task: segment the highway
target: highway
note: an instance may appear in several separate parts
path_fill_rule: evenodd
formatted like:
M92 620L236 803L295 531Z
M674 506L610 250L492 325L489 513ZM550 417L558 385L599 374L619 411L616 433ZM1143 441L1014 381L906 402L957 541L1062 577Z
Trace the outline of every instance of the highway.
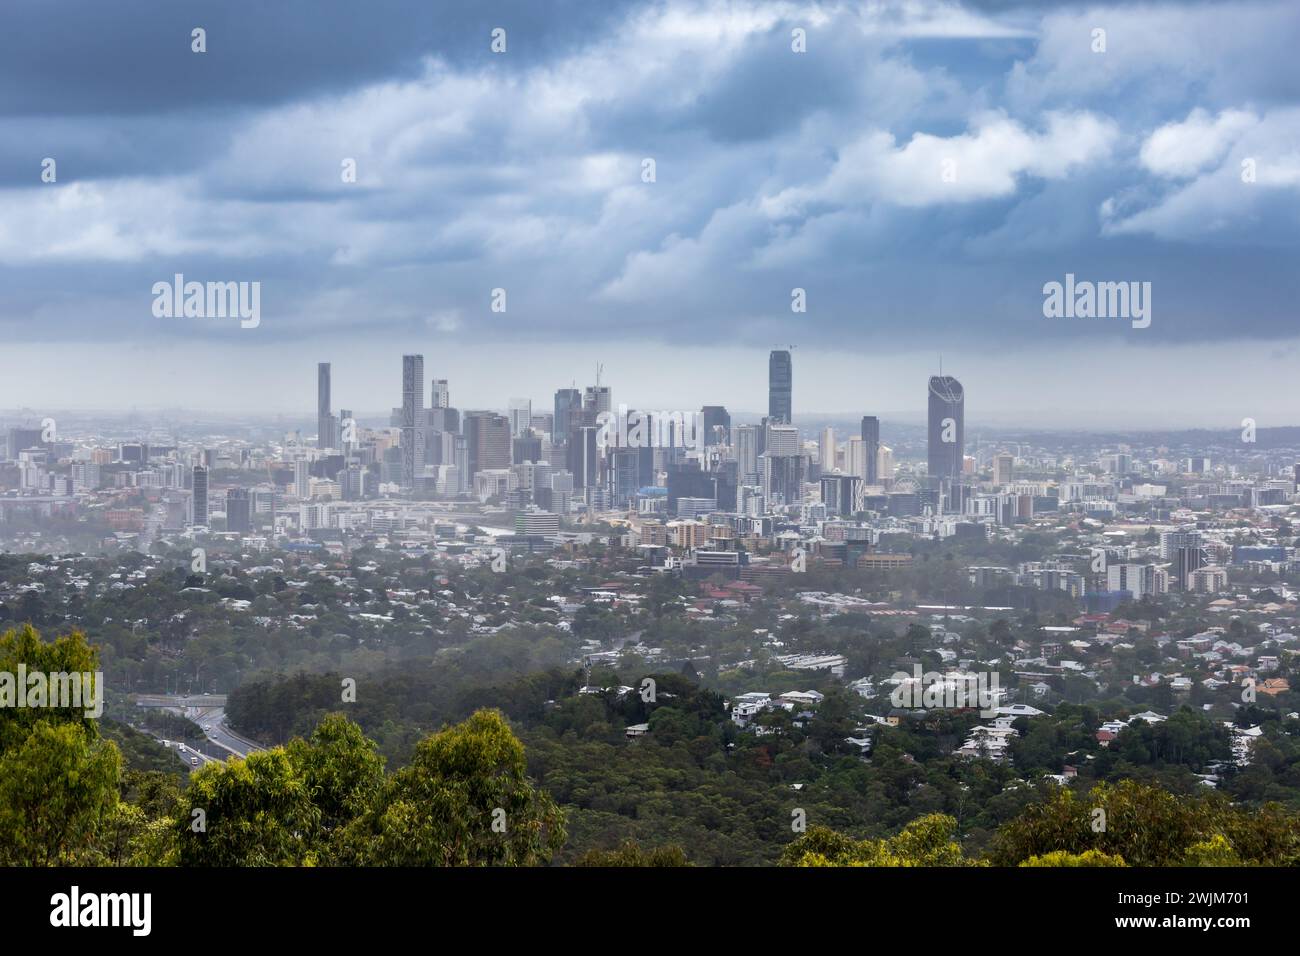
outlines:
M163 709L182 715L202 728L204 739L195 743L179 742L185 749L180 756L191 771L214 761L224 761L233 755L242 758L250 753L267 749L235 732L228 726L225 711L226 697L219 695L141 695L136 698L137 706ZM167 741L151 732L155 739L173 749L177 747L178 741ZM196 766L190 762L195 756L199 762Z

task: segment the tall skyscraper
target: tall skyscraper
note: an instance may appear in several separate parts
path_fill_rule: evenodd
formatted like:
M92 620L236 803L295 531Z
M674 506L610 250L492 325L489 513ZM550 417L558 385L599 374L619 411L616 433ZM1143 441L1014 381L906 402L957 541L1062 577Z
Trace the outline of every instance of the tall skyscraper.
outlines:
M760 473L758 458L761 443L760 438L761 426L753 425L740 425L735 428L735 443L738 472L742 484L757 484L757 477Z
M295 480L295 496L301 500L307 500L310 496L309 463L306 459L299 459L294 462Z
M532 415L531 400L526 398L511 398L509 403L508 411L512 437L521 438L526 435L531 427L531 419Z
M552 443L557 445L568 441L570 434L581 422L583 401L581 392L574 388L566 388L555 391Z
M602 413L612 411L612 392L609 386L598 385L587 387L584 395L583 406L584 417L588 419L587 424L595 424L596 416Z
M229 489L226 496L227 531L245 533L251 532L252 528L251 518L252 512L248 490L241 488Z
M442 409L449 408L449 385L447 379L433 379L431 385L431 408L438 409Z
M192 524L198 526L207 526L209 522L208 501L208 469L202 465L193 467L192 480Z
M866 468L865 482L870 486L879 483L879 472L878 463L880 444L879 419L874 416L864 416L861 421L861 429L860 436L865 446Z
M402 372L401 440L402 452L402 485L413 488L418 467L422 467L424 462L422 418L423 414L423 390L424 370L423 355L403 355Z
M490 469L508 469L511 464L512 444L509 418L490 411L466 411L464 418L464 430L467 442L469 474L470 479L479 472Z
M788 424L792 424L792 364L791 353L786 350L772 350L769 359L769 394L768 417L776 422Z
M961 481L964 453L964 389L953 376L934 376L929 379L928 400L928 472L932 480L948 487Z
M998 486L1009 485L1013 481L1014 461L1014 456L1006 451L996 454L993 460L993 483Z
M731 423L730 416L726 408L722 406L703 406L702 413L705 445L731 445Z
M331 401L331 365L327 362L319 362L318 367L318 424L317 447L326 448L334 447L333 424Z
M836 452L837 446L834 428L828 425L824 427L820 437L819 446L819 461L821 472L828 475L836 468Z

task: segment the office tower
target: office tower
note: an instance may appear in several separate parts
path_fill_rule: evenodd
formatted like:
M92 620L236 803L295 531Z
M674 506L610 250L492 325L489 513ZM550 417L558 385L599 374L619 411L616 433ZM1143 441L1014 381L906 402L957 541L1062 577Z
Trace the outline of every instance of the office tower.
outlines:
M409 488L414 486L418 468L423 464L425 456L422 445L423 434L421 429L423 414L423 385L424 375L422 355L404 355L402 361L402 400L401 413L402 485Z
M836 468L836 450L837 446L834 428L828 425L822 431L819 443L819 462L822 474L830 474Z
M494 469L508 469L511 464L512 443L509 420L500 414L488 411L468 411L464 417L468 456L469 480L473 481L473 476L482 471Z
M759 438L760 426L752 425L740 425L735 430L736 452L738 471L742 484L756 484L759 473L758 456L760 452L759 445ZM750 481L751 476L756 480Z
M612 392L609 386L596 385L587 387L583 400L583 412L587 424L595 424L597 415L613 411L612 400Z
M532 434L530 430L521 437L517 437L512 440L513 449L512 461L516 463L529 462L539 462L544 460L542 454L542 441L540 437Z
M599 429L595 426L578 426L572 430L572 438L569 443L567 457L567 469L572 475L574 489L581 489L596 485L598 473L599 450L597 443Z
M825 475L820 480L822 501L826 507L828 514L840 516L850 516L862 509L862 495L863 483L861 478L853 475Z
M880 479L880 475L878 462L880 445L879 419L874 416L864 416L861 421L860 436L864 444L864 451L866 463L865 483L869 485L877 484Z
M774 455L767 452L759 456L762 469L762 488L770 506L790 506L802 503L802 486L806 472L806 458L801 455Z
M704 432L704 442L705 446L731 445L731 423L730 416L726 408L722 406L703 406L702 413Z
M1173 566L1170 576L1171 583L1176 582L1176 587L1181 590L1191 590L1191 577L1193 573L1208 565L1205 549L1197 545L1177 547L1172 554Z
M1004 451L994 456L993 483L999 486L1010 484L1013 480L1014 456Z
M786 350L772 350L769 359L769 394L768 417L777 423L792 424L792 364L791 353Z
M9 460L17 460L20 452L33 448L45 448L50 444L42 441L42 429L36 428L10 427L8 431L7 446L7 456Z
M447 379L433 379L431 385L431 397L430 402L431 408L438 409L445 409L450 407L449 402L449 387Z
M961 479L964 454L964 393L961 384L951 376L932 376L929 381L928 412L928 469L930 478L941 485L957 484Z
M627 508L637 492L644 483L641 478L642 449L621 447L612 449L608 453L609 464L608 477L611 503L617 508Z
M307 500L310 496L309 462L305 459L297 459L294 464L295 486L295 496L301 500Z
M1175 556L1176 551L1181 548L1188 547L1199 548L1202 543L1202 534L1199 530L1186 529L1177 531L1160 533L1160 556L1162 560L1172 560Z
M208 526L208 469L203 466L195 466L192 471L192 524L198 526Z
M867 444L858 436L851 436L846 443L844 472L849 475L856 476L865 482L869 471L869 464L867 456Z
M893 453L891 448L882 444L879 448L877 464L877 479L878 483L882 482L893 477L894 469Z
M228 490L226 497L226 512L227 530L232 532L247 533L252 531L250 501L248 489L237 488Z
M801 447L798 430L795 426L787 424L768 424L765 428L765 435L764 452L770 456L777 457L793 457L801 454Z
M582 413L582 395L576 388L558 389L555 394L552 439L554 444L566 443L573 429L580 424Z
M335 447L333 431L333 421L331 401L331 363L321 361L318 365L318 424L317 447L322 448Z
M532 409L531 408L531 399L513 398L509 400L508 413L512 438L520 438L526 435L531 426Z

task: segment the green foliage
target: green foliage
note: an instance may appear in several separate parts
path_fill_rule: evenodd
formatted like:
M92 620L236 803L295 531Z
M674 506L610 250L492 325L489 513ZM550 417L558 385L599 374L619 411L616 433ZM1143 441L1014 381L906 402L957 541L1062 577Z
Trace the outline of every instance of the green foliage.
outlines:
M1015 865L1032 857L1063 851L1077 855L1092 850L1119 856L1132 866L1171 866L1183 864L1189 853L1198 860L1219 845L1212 841L1221 834L1229 848L1245 861L1258 865L1287 865L1300 854L1300 818L1275 807L1261 813L1231 805L1218 794L1181 798L1160 788L1124 780L1117 784L1099 784L1083 797L1064 789L1042 802L1030 806L1019 817L1000 828L992 842L989 859L997 865ZM1192 849L1210 841L1211 848Z
M524 748L498 711L478 711L465 722L420 741L410 764L390 777L370 809L351 824L344 840L346 862L368 865L445 866L488 865L532 865L546 862L565 843L564 816L547 793L537 790L527 781Z
M909 823L898 835L882 840L852 841L822 827L816 827L786 848L781 857L782 865L804 867L848 866L853 867L955 867L981 864L965 857L960 844L954 840L957 821L948 815L931 814Z
M1110 855L1097 850L1089 850L1079 854L1064 851L1057 851L1038 856L1033 856L1018 865L1022 867L1123 867L1127 866L1123 858L1117 855Z
M625 840L616 850L590 850L572 864L579 867L683 867L690 866L685 851L678 845L669 845L646 850L633 840Z
M21 743L9 746L0 757L0 866L43 866L83 864L92 855L99 828L114 815L118 802L118 785L121 769L120 755L113 743L98 740L77 722L58 723L40 719Z

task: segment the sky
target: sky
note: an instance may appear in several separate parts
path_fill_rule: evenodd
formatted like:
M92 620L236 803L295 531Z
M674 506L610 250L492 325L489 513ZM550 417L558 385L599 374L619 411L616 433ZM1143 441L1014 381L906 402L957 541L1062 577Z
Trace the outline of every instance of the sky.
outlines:
M255 413L313 413L316 361L333 362L336 406L374 413L400 403L400 355L421 352L428 377L450 378L453 405L500 408L517 395L546 408L556 387L593 384L598 362L616 400L665 410L723 403L736 412L764 411L767 349L794 346L795 412L919 417L938 364L965 383L969 421L1041 427L1232 427L1249 415L1263 427L1300 423L1297 241L1300 237L1300 5L1290 2L1116 4L895 2L846 3L366 0L231 0L67 1L4 6L0 24L0 410L187 408ZM154 287L179 273L189 282L259 282L260 319L157 315ZM1045 285L1067 279L1148 288L1150 319L1044 315ZM193 29L204 29L205 52L194 52Z

